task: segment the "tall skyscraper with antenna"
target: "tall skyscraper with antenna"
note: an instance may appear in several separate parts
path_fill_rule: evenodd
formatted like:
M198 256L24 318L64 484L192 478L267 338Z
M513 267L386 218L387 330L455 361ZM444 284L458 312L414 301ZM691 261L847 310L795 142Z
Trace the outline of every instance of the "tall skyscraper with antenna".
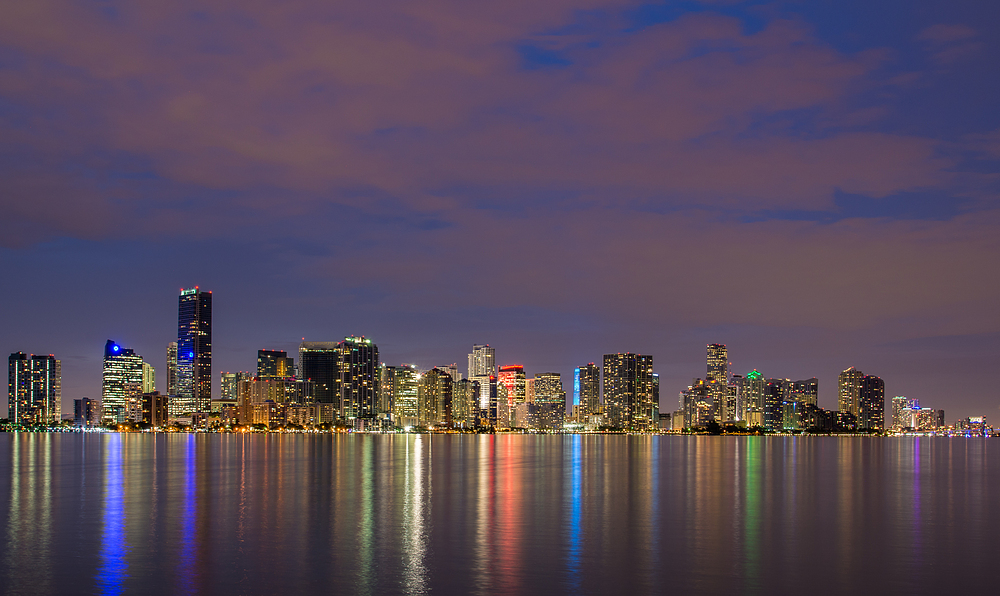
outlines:
M211 370L212 354L212 293L200 290L197 286L191 289L182 289L179 296L177 358L177 399L171 400L170 406L171 416L189 412L206 412L210 410L212 378Z

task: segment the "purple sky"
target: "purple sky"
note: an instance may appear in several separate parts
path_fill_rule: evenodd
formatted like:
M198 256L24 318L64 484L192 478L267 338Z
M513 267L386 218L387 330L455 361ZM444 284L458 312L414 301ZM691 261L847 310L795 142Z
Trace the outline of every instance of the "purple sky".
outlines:
M650 353L661 376L661 410L674 410L677 392L705 371L705 344L727 343L735 372L794 378L820 377L820 405L836 407L836 373L850 365L885 378L887 397L905 395L946 410L948 421L983 413L1000 423L996 373L1000 358L1000 4L989 0L639 3L595 0L408 2L32 2L0 5L0 310L0 350L52 353L63 360L63 400L100 395L102 352L108 338L135 349L156 367L163 389L166 343L176 336L177 289L196 285L214 292L215 382L221 370L253 370L257 348L296 350L301 337L320 342L354 334L373 337L386 363L464 364L472 343L492 343L500 364L523 363L528 372L563 372L617 350Z

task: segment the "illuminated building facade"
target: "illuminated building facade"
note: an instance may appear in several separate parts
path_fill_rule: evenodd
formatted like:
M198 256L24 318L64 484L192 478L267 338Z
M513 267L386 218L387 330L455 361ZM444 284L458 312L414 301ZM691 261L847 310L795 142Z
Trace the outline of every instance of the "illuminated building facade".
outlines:
M418 422L420 426L429 427L451 426L453 422L453 413L452 406L453 390L452 377L445 371L435 368L423 374L419 380L418 389Z
M12 424L29 425L46 425L58 423L61 419L61 362L52 355L31 355L21 352L10 354L8 372L8 418Z
M394 425L401 428L416 426L419 424L418 415L418 382L420 376L415 366L405 364L401 366L384 366L381 370L381 389L380 402L385 407L389 408Z
M489 425L496 426L496 395L497 371L495 353L495 349L487 344L475 344L468 356L468 378L473 381L477 381L480 387L479 408L488 412L487 417L490 421Z
M177 395L177 362L178 346L177 342L169 342L167 346L167 369L166 390L168 395Z
M574 406L573 416L579 423L586 423L589 417L597 415L601 412L600 393L600 368L592 362L574 370Z
M480 397L480 382L467 379L460 379L452 382L452 419L454 426L464 428L472 428L477 426L480 415L479 401Z
M80 427L87 428L99 426L101 417L100 412L100 401L91 398L74 399L74 425Z
M763 413L763 426L765 430L772 432L782 430L783 426L784 410L784 405L787 397L788 387L788 381L784 379L771 378L766 381L764 396Z
M103 364L102 401L102 418L105 423L118 424L139 418L141 396L143 392L143 359L132 350L121 347L112 340L107 340L105 348Z
M884 382L881 378L870 375L865 375L859 385L858 395L859 411L857 419L859 429L870 430L884 430L885 411Z
M294 359L287 357L286 351L274 350L258 350L257 357L257 377L263 379L286 379L294 376Z
M171 401L171 414L194 412L207 412L211 410L212 382L212 293L196 288L181 290L178 303L177 380L177 397Z
M841 372L838 377L838 409L842 412L850 412L857 420L860 412L860 392L861 382L865 375L861 371L851 367Z
M143 362L143 393L150 393L156 391L156 379L155 370L148 362Z
M527 401L527 388L526 377L523 366L519 365L500 366L497 373L498 393L503 395L498 406L497 423L499 428L515 428L517 423L516 416L516 405Z
M312 397L314 401L320 403L335 404L339 410L340 399L338 379L339 379L339 361L340 357L339 342L309 342L303 341L299 348L299 376L312 382L313 393Z
M145 424L155 427L161 427L166 425L168 420L168 396L160 394L159 392L154 391L142 394L142 404L141 421Z
M653 356L628 353L604 355L603 378L604 408L608 426L632 431L645 430L655 430L655 421L654 408L658 411L658 404L653 403Z
M561 429L565 420L566 408L566 393L563 388L561 374L556 372L548 372L544 373L537 373L534 378L534 402L537 412L536 428L544 430L552 430Z
M379 356L377 346L368 338L350 336L338 344L338 372L336 385L340 398L340 417L348 421L357 419L368 420L375 420L378 415Z

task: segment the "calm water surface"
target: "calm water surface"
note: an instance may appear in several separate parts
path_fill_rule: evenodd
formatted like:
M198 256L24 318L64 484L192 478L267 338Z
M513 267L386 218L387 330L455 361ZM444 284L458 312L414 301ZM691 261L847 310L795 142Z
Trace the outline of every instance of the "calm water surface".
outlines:
M1000 441L991 439L776 437L429 436L123 435L1 434L0 451L0 590L6 593L280 594L301 593L417 594L696 593L950 593L973 589L993 593L1000 529Z

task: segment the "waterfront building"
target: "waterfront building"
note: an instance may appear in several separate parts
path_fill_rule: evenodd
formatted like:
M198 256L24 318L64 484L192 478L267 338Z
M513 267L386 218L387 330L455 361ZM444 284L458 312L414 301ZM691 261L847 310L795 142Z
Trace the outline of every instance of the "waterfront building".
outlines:
M177 395L177 353L178 347L177 342L169 342L167 346L167 367L166 390L168 395Z
M220 377L221 399L228 401L237 401L239 396L238 391L238 385L239 381L253 378L252 374L248 372L221 372Z
M452 399L453 393L452 379L448 372L435 368L423 374L420 378L418 386L418 421L420 426L430 427L451 426L453 421Z
M818 379L814 377L809 379L794 381L790 382L788 388L788 397L792 399L813 405L818 407Z
M281 350L262 350L257 351L257 377L263 379L285 379L294 377L294 359L288 357L286 352Z
M861 382L865 374L851 366L839 374L838 379L838 407L839 411L851 413L858 420L860 411L860 392Z
M534 378L534 398L533 402L537 409L537 420L535 428L546 430L552 430L561 429L565 419L566 401L566 394L563 387L560 373L554 372L537 373Z
M339 363L340 357L339 342L311 342L303 341L299 348L299 376L312 382L312 400L318 403L335 404L338 410L340 406L339 381Z
M783 430L783 422L784 404L787 398L788 384L787 380L783 379L771 378L766 381L764 396L763 421L764 429L771 432Z
M574 369L574 391L573 416L580 424L586 424L589 417L600 413L601 409L600 396L601 392L600 379L600 368L592 362L584 366Z
M404 364L400 366L386 366L382 368L381 389L386 395L380 397L385 407L389 407L394 425L401 428L410 427L419 425L418 406L419 391L418 386L420 376L415 366Z
M497 371L495 355L495 349L487 344L475 344L468 356L468 378L479 383L480 391L479 402L480 416L484 411L487 420L483 425L496 426L496 377Z
M742 383L742 391L744 394L744 401L746 409L745 413L745 417L748 427L764 427L765 396L767 387L767 382L759 371L753 370L744 377Z
M85 397L74 400L74 425L83 428L90 428L99 426L101 418L100 408L100 401L95 399Z
M27 425L44 425L55 424L61 421L61 362L52 355L37 355L18 352L10 354L8 370L8 419L12 424Z
M495 349L487 344L477 344L473 346L472 351L468 356L468 377L470 378L495 375L497 372L495 354Z
M681 428L705 428L714 418L714 400L713 389L710 383L703 379L697 378L684 390L679 393L679 403L680 409L678 414L683 421Z
M104 353L102 383L102 418L105 423L115 424L141 419L141 398L143 386L143 359L131 349L124 348L111 340L107 340Z
M181 289L178 304L177 377L176 398L171 400L171 415L192 412L209 412L212 394L211 370L212 366L212 293L196 287L191 289Z
M605 411L608 426L633 431L655 429L655 421L654 410L658 411L658 404L653 403L653 365L652 356L629 353L605 354L603 370L604 384L603 390Z
M352 336L337 344L339 353L337 386L340 397L340 417L349 422L357 419L364 420L376 420L378 412L378 369L379 363L378 348L369 338Z
M747 413L744 376L735 374L731 376L730 382L727 388L727 415L726 422L745 422Z
M707 349L707 373L705 379L710 389L713 400L714 418L718 421L723 421L732 418L727 409L729 380L728 359L728 352L725 344L708 344Z
M858 387L858 398L859 412L857 416L859 428L867 430L884 430L884 414L885 408L884 383L881 378L870 375L864 375Z
M462 379L462 376L458 369L457 363L435 367L447 373L452 379L453 383L458 381Z
M144 361L143 364L143 377L142 386L143 393L150 393L156 390L156 380L155 369L148 363Z
M454 426L464 428L471 428L477 425L479 416L480 382L468 379L460 379L453 382L452 415Z
M158 392L155 391L142 394L141 417L141 422L155 428L165 426L168 420L169 410L168 403L169 399L167 395L163 395Z
M504 419L498 423L503 424L502 428L516 428L515 410L516 404L527 402L526 387L526 377L523 366L519 365L500 366L497 376L498 385L503 386L506 403L501 405L502 413L498 413L498 419Z

